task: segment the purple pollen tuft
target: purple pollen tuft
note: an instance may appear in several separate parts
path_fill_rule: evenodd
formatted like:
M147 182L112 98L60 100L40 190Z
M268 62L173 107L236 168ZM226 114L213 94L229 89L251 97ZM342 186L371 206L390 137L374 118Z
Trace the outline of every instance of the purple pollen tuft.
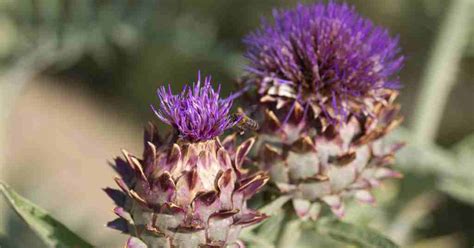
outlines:
M332 106L334 110L344 115L345 110L344 103L350 100L356 100L368 96L372 90L383 89L398 89L400 84L395 74L401 69L404 59L399 53L398 38L392 38L386 29L376 26L369 20L358 15L354 8L348 5L331 2L327 4L320 3L309 5L300 4L293 10L273 10L273 24L263 20L261 28L248 35L244 40L247 46L246 57L251 61L247 70L261 81L266 78L272 78L276 84L285 84L289 82L296 89L297 101L304 102L317 94L319 101L323 101Z
M158 109L151 106L158 118L165 123L174 127L184 139L195 142L209 140L222 134L225 130L234 126L236 121L229 117L229 112L232 106L232 96L225 99L219 97L221 86L219 85L217 91L212 88L210 76L206 77L201 85L201 77L199 72L197 82L190 87L185 85L181 93L173 95L170 84L166 89L165 85L161 87L156 91L160 101L160 105Z

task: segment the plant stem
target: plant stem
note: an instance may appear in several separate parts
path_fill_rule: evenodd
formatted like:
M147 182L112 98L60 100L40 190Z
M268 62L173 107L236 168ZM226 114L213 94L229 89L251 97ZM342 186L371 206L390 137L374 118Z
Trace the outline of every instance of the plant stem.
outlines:
M397 215L388 230L388 236L392 238L396 242L400 245L404 246L411 242L414 235L414 229L419 225L421 221L429 215L432 211L438 207L441 200L441 196L435 192L425 192L406 203L405 205Z
M25 84L35 75L35 71L28 66L24 67L23 63L19 63L19 65L15 66L7 72L3 74L0 78L0 171L4 170L5 164L5 154L8 148L6 144L7 142L7 138L8 118L12 110L16 98L20 93ZM6 172L2 172L1 175L6 175Z
M414 114L413 128L415 141L419 143L430 143L434 142L450 92L455 84L456 75L460 64L463 52L468 42L468 35L471 28L470 24L472 19L473 4L473 0L453 0L440 30L430 59L422 77L422 86L418 97Z
M21 57L12 65L7 69L3 71L0 71L0 175L6 176L6 172L2 172L5 168L5 154L8 148L6 143L8 120L10 114L14 106L15 101L27 83L33 79L38 73L52 65L59 58L58 54L60 54L52 42L44 41L42 45L31 52Z

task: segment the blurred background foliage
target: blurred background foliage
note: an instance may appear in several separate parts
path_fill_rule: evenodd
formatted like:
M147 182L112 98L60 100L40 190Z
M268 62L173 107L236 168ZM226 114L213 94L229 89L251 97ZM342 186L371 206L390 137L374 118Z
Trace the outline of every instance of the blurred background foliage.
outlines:
M137 1L115 0L0 0L0 177L28 198L47 209L57 218L99 247L117 247L126 238L102 226L112 215L112 204L99 189L113 183L113 172L105 163L125 148L138 153L141 149L141 126L149 120L156 120L148 105L156 102L155 89L165 83L171 83L175 90L196 79L198 69L204 74L212 74L214 80L222 84L226 93L235 89L234 82L243 72L246 62L243 56L245 49L241 41L246 34L257 27L261 17L269 17L273 8L293 7L298 1L288 0L231 1L207 0L141 0ZM365 16L390 29L392 34L398 34L407 62L401 74L403 85L400 99L406 119L405 124L392 138L405 140L408 144L397 157L397 165L405 174L404 180L388 183L377 192L378 202L375 208L355 204L349 208L346 221L372 226L405 247L472 247L474 240L474 29L474 8L471 0L348 0ZM0 200L0 247L42 247L37 239L4 203ZM312 233L304 233L301 247L334 247L334 243ZM424 129L423 122L434 129L434 137L421 137L411 130ZM419 117L432 111L440 114L440 119L433 123ZM429 86L435 94L422 94ZM449 81L449 87L441 87ZM447 102L439 101L444 96Z

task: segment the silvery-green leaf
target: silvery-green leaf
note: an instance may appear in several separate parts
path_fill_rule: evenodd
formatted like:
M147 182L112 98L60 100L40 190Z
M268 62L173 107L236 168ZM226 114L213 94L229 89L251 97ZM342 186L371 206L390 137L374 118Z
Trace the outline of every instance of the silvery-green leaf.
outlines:
M247 247L250 248L258 248L262 247L269 248L274 248L274 245L266 239L261 236L258 236L251 232L242 232L239 238L247 243Z
M388 235L401 246L405 246L412 243L416 233L415 231L432 212L439 207L442 198L438 192L425 192L408 199L404 200L401 209L397 212L395 216L391 218L390 225L383 228Z
M37 206L21 196L4 183L0 182L0 192L4 195L6 200L15 211L48 247L79 247L81 248L94 247L84 240L50 215L43 209Z
M327 235L336 240L348 244L355 245L356 247L367 248L378 248L382 247L387 248L394 248L399 247L392 241L388 238L384 236L376 231L366 227L357 226L352 224L338 221L334 220L321 220L317 222L316 230L323 235Z
M283 195L274 200L266 205L259 209L259 212L271 216L273 215L285 205L291 198L291 196L287 195ZM243 231L243 233L248 232L250 232L262 224L262 222L257 224L256 224L246 228Z
M301 225L301 221L300 219L297 219L290 221L285 225L284 230L278 244L278 247L283 247L281 248L290 247L297 247L297 244L301 236L302 230Z
M414 135L408 130L403 128L399 128L389 137L394 140L402 140L406 141L407 145L396 153L396 162L399 168L401 168L405 171L412 171L425 174L446 175L451 175L453 171L452 167L457 164L457 160L456 155L449 151L433 144L431 145L423 144L418 144L411 139Z
M455 178L451 178L449 179L443 180L439 187L442 191L459 200L463 201L467 203L474 204L474 183L472 177L471 179Z
M472 204L474 204L474 134L471 134L465 138L454 147L454 151L456 152L458 160L458 164L452 166L456 168L454 168L452 173L449 177L445 177L441 178L441 182L439 188L444 192L462 201Z
M474 133L473 133L469 135L465 137L465 138L455 145L454 149L462 160L467 160L473 157L474 157L473 150L474 152Z
M283 195L276 199L259 209L259 211L265 214L270 215L274 214L277 211L282 208L283 205L291 199L291 196Z
M268 240L268 241L273 243L278 237L281 226L282 227L285 216L283 211L284 210L280 209L274 213L271 217L264 222L262 224L258 230L258 236L263 237Z

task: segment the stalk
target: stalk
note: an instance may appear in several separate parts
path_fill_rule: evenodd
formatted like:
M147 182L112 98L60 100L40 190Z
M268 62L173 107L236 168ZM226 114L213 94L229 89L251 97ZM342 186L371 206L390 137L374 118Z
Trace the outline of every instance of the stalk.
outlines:
M412 127L414 132L414 140L419 143L428 144L434 142L438 131L449 95L456 82L456 77L461 60L463 52L468 43L468 36L471 26L473 6L473 0L453 0L450 6L435 43L431 57L425 70L422 79L422 86L418 97L414 114L414 119Z
M9 116L16 100L27 83L33 79L38 73L49 67L60 58L60 54L53 42L44 42L44 44L28 54L22 57L7 70L0 72L0 173L5 169L5 151L7 151L6 142L6 130ZM1 175L6 175L6 171L0 174Z

